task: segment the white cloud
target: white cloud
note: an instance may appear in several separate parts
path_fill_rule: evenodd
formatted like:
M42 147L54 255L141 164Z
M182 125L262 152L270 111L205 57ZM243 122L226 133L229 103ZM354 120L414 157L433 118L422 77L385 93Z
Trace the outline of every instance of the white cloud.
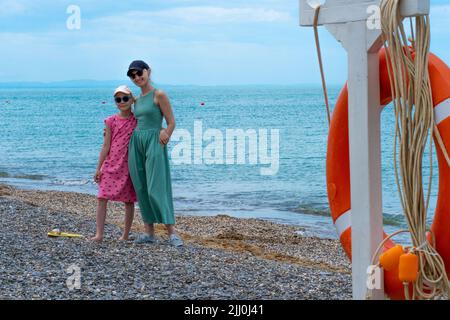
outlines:
M0 17L2 16L6 16L19 14L24 12L26 8L23 4L17 1L11 0L1 0L0 3Z
M201 6L197 7L190 7L180 8L182 7L154 12L152 15L161 18L175 19L180 21L184 21L194 23L215 23L240 22L244 23L253 22L266 22L287 21L290 17L288 13L265 8L230 8L207 6Z
M125 71L130 61L138 58L149 62L153 68L154 81L158 83L189 84L237 84L260 83L294 83L311 81L311 75L317 75L317 65L310 62L315 60L314 51L305 49L297 43L286 46L275 46L268 44L227 42L228 41L192 41L188 43L177 40L134 34L125 40L119 36L101 40L88 41L84 38L71 44L63 33L57 34L10 34L0 33L0 41L11 41L12 45L1 54L8 64L4 64L1 69L5 74L0 77L0 81L16 81L20 80L35 81L52 81L74 79L95 79L99 80L116 79L126 79Z
M162 39L171 39L186 43L193 41L217 41L260 42L266 40L265 33L271 34L274 28L297 28L297 24L289 13L283 10L268 9L261 6L251 8L247 7L241 8L237 7L229 8L214 6L192 6L188 7L178 7L169 9L148 11L129 11L96 18L83 20L83 25L82 29L90 34L89 41L96 38L101 40L115 38L118 34L124 39L129 39L137 35L148 37L158 37ZM283 35L275 39L280 42Z
M99 79L122 79L128 62L138 57L147 60L154 68L155 81L165 83L234 84L263 82L272 83L320 82L311 29L299 27L295 19L294 8L288 9L275 5L276 0L264 0L260 3L243 4L242 8L233 1L227 5L178 7L170 9L147 11L116 11L102 17L84 18L80 31L69 31L63 28L57 30L25 33L0 33L0 42L9 44L2 49L1 80L41 80L46 81L87 78ZM338 83L346 80L346 59L344 51L326 30L321 29L321 39L328 83ZM448 18L450 14L450 5L434 5L431 14L433 51L446 61L450 61L448 54ZM27 72L23 71L23 61L27 62ZM52 66L65 66L63 71ZM26 7L31 12L31 4L27 2ZM267 2L274 1L273 7ZM47 71L42 74L42 67Z
M130 11L118 16L111 16L94 19L93 22L97 23L114 24L119 21L133 21L133 23L141 23L150 22L157 18L160 21L172 21L176 23L212 24L235 23L276 22L292 20L289 13L261 7L249 8L230 8L207 6L194 6L192 7L180 7L156 11Z

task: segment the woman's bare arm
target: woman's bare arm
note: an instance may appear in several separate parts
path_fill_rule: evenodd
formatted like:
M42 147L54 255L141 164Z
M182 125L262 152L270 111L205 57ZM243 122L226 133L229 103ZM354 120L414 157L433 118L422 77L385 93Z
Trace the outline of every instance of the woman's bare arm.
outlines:
M175 120L172 108L168 97L164 91L158 90L155 97L160 108L162 112L167 124L167 128L162 131L160 135L160 142L163 144L167 144L175 128Z

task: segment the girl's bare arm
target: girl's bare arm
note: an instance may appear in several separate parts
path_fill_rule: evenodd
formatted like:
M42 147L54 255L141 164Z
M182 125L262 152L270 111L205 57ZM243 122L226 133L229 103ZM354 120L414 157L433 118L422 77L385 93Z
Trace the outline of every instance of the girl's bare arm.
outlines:
M105 126L104 135L104 139L102 147L100 153L95 177L94 177L96 181L101 177L98 176L103 163L109 153L111 141L111 129L107 126Z

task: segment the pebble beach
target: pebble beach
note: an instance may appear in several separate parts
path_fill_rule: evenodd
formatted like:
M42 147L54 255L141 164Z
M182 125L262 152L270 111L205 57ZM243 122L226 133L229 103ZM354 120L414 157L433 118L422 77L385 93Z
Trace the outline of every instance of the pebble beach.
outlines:
M99 300L122 299L338 299L351 299L351 281L350 264L337 240L302 236L302 228L258 219L243 219L222 215L210 217L186 216L177 215L177 230L186 243L183 247L175 248L168 245L164 226L157 225L156 231L161 240L158 244L137 245L130 241L119 241L123 215L123 208L121 203L110 203L104 240L101 244L86 240L95 233L95 219L96 197L88 194L54 191L24 190L6 185L0 185L0 213L1 217L0 250L0 299L89 299ZM86 238L50 238L46 233L55 227L63 231L81 234ZM73 274L74 267L79 269L80 282L77 288L68 288L68 280ZM132 231L132 238L144 230L138 209Z

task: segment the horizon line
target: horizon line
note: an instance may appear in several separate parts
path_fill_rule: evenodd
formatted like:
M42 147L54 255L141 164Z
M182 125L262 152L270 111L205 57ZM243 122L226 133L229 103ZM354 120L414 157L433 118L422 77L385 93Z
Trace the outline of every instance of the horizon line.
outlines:
M78 80L74 80L44 81L0 81L0 89L3 86L21 86L23 87L28 85L31 86L50 86L55 85L74 84L81 85L90 83L99 85L104 84L121 83L123 84L124 82L130 84L130 81L118 80L105 80L83 79L76 79ZM153 82L159 85L179 87L187 86L196 87L202 87L227 86L231 87L244 86L317 86L321 87L323 85L320 83L253 83L231 84L224 83L206 84L187 83L185 84L177 83L159 83L155 81ZM343 86L343 84L333 83L327 83L327 86Z

